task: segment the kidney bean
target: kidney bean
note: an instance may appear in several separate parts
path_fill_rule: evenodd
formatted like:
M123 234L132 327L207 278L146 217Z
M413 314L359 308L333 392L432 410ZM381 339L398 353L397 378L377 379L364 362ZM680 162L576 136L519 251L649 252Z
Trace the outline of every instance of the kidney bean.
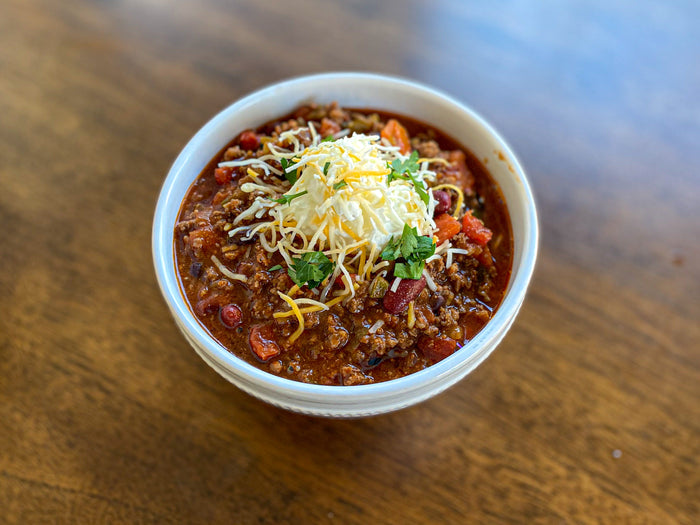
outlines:
M454 339L443 337L421 337L418 342L418 346L425 356L427 358L434 362L438 362L447 357L455 352L457 343Z
M389 313L396 314L403 312L407 308L409 303L417 297L426 286L426 281L423 275L419 280L407 279L403 279L399 284L395 292L387 291L383 298L383 306Z
M445 305L446 301L445 297L442 295L437 294L435 295L434 295L430 303L430 307L433 312L437 312L441 307Z
M201 300L196 303L195 307L195 311L198 315L203 316L216 312L220 308L221 298L216 295L212 295Z
M434 210L434 216L449 212L451 208L451 197L449 193L445 191L441 190L432 190L433 196L436 202Z
M241 310L237 305L233 304L227 304L221 308L220 313L220 318L222 323L228 328L236 328L242 324L242 314Z
M268 324L256 325L251 327L249 338L249 342L252 350L257 357L262 361L266 361L280 354L280 349L277 343L274 339L274 329L272 325Z

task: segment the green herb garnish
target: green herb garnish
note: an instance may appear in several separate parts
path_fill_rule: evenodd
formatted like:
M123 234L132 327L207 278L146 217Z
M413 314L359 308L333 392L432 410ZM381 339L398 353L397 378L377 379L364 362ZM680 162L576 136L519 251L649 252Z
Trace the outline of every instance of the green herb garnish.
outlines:
M415 280L420 279L425 265L424 260L419 262L404 263L396 262L394 269L394 276L404 279L411 279Z
M333 185L333 189L337 190L345 186L347 186L347 182L344 180L341 181Z
M414 173L419 170L418 157L418 152L414 150L406 160L395 159L388 166L392 171L389 175L388 181L389 183L396 179L408 180L403 175L406 173Z
M332 135L329 135L320 141L323 142L329 142L334 141L334 139Z
M296 182L298 177L297 168L293 170L288 172L287 168L293 164L289 160L285 158L281 158L280 161L284 174L284 176L288 182L293 186Z
M268 271L270 272L282 269L283 267L279 264L269 268Z
M391 170L387 179L387 185L396 180L406 180L412 182L416 191L427 207L430 199L422 182L415 177L415 172L419 171L418 156L418 151L413 151L407 160L394 159L391 164L387 163L387 167Z
M404 260L396 263L394 269L394 275L397 277L411 279L420 279L422 273L425 265L425 260L435 253L435 245L431 237L418 235L417 228L408 226L406 223L401 236L391 240L384 249L381 254L382 259L389 261L394 261L398 259Z
M306 284L310 288L315 288L329 275L333 272L335 265L326 255L321 252L307 252L300 258L292 258L292 264L287 271L293 282L300 287Z
M278 203L283 204L288 204L294 199L304 195L308 193L309 192L305 190L301 192L300 193L288 195L284 195L280 198L276 199L270 199Z
M328 174L328 171L331 163L330 162L326 162L323 168L323 174L326 175Z

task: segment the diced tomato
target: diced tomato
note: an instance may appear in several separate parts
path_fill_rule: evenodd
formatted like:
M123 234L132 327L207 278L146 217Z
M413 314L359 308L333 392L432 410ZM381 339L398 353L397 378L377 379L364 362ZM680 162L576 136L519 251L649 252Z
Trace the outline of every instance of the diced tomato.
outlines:
M447 160L451 164L443 171L443 181L450 182L451 178L453 183L461 188L467 194L473 193L474 189L475 180L473 175L467 166L465 153L461 150L449 151Z
M251 348L255 355L262 361L266 361L280 354L280 349L277 343L274 339L274 329L272 325L269 324L265 325L255 325L251 327L249 338Z
M462 220L462 230L469 239L482 246L484 246L492 239L492 231L486 227L480 219L472 215L471 210L467 210Z
M488 246L483 246L483 250L474 257L480 262L478 263L488 268L494 265L494 261L492 255Z
M381 131L381 137L386 139L394 146L399 147L401 153L405 155L409 154L411 151L410 138L406 128L395 119L390 119Z
M450 215L445 213L433 218L437 228L435 235L438 239L437 243L438 245L450 239L460 232L461 228L459 221Z
M418 346L425 356L427 358L434 362L437 362L453 354L456 350L457 342L451 338L443 337L421 337L418 342Z
M258 149L260 145L260 140L258 136L254 131L250 130L246 130L241 133L239 140L239 144L242 149L250 151L254 151Z
M341 129L340 125L334 121L325 117L321 120L321 126L319 131L322 138L326 139L326 137L334 135L340 131Z
M225 184L231 181L234 169L235 168L229 167L220 167L215 169L214 173L215 177L217 183L221 185Z
M228 188L224 188L215 194L212 200L212 204L213 206L217 206L220 204L230 196L230 191Z

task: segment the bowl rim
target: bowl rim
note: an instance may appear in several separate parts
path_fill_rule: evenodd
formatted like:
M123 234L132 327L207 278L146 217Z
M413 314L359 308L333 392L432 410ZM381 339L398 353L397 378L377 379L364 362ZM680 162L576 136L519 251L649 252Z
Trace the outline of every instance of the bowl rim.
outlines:
M321 397L324 403L351 402L395 396L400 393L413 391L448 378L455 370L467 367L464 376L486 359L503 337L514 320L523 301L534 270L539 242L539 229L534 196L522 166L506 141L489 123L473 110L447 93L422 83L396 76L364 72L343 71L302 75L279 81L246 94L224 108L207 121L189 140L173 162L159 192L152 228L152 254L159 288L180 329L186 332L186 338L201 356L207 355L206 362L221 374L218 367L244 381L293 399L303 399L309 403ZM466 117L492 137L510 164L517 181L526 214L524 227L523 252L519 267L513 265L507 291L495 314L475 337L450 356L418 372L383 382L360 385L322 385L306 383L274 375L246 362L229 351L212 336L193 314L183 294L174 261L173 224L165 224L166 210L174 204L179 211L184 195L176 195L174 183L182 177L189 177L189 186L199 175L204 166L196 173L183 173L184 166L215 130L224 125L239 112L260 100L299 84L343 80L376 82L413 91L434 98L461 111L461 117ZM439 129L439 124L425 121ZM219 366L213 367L210 360Z

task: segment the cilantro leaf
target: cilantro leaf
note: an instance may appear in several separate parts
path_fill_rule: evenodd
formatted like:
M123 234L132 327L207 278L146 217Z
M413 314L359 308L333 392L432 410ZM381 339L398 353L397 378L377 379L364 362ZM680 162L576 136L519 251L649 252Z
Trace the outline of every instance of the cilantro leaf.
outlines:
M278 270L282 269L282 266L279 264L269 268L268 269L269 272Z
M403 180L410 181L426 206L429 206L429 197L426 191L424 184L415 177L415 173L419 170L419 166L418 161L419 157L417 151L413 151L407 160L394 159L391 164L387 163L387 167L391 170L387 178L387 185L396 180Z
M405 173L413 173L419 170L418 157L418 151L413 151L407 160L403 160L397 159L393 160L390 166L393 171L398 175L401 175Z
M333 272L335 265L326 255L321 252L309 252L304 254L301 258L292 258L292 265L288 267L288 273L292 280L300 287L306 284L310 288L315 288L329 275Z
M414 251L414 257L424 260L432 256L435 252L436 247L434 242L432 238L427 236L417 236L417 245Z
M381 254L381 258L384 260L391 261L395 260L401 256L401 237L391 239L384 249Z
M326 162L324 165L323 170L323 174L326 175L328 174L328 171L331 163L330 162Z
M429 204L429 197L422 182L417 180L413 175L409 173L409 177L413 184L415 189L426 206L430 205Z
M337 190L345 186L347 186L347 182L344 180L341 181L333 185L333 189Z
M413 279L420 279L423 270L425 265L425 260L434 254L435 250L435 245L431 237L418 235L417 229L409 226L405 224L401 237L392 239L383 250L381 254L382 259L390 261L401 260L395 263L394 270L395 277Z
M401 244L400 251L403 258L409 260L418 244L417 238L418 236L416 227L410 228L405 223L403 233L401 239Z
M288 182L292 185L296 183L298 176L297 169L287 172L287 168L293 164L289 160L285 158L281 158L280 161L284 174L284 176Z
M394 268L394 276L404 279L410 279L417 280L421 278L425 263L424 261L414 261L409 263L405 263L397 262Z
M301 192L296 194L288 195L284 195L281 197L277 199L270 199L278 203L283 204L288 204L294 199L304 195L308 193L309 192L305 190Z
M333 136L331 135L329 135L320 141L323 142L330 142L335 140Z

